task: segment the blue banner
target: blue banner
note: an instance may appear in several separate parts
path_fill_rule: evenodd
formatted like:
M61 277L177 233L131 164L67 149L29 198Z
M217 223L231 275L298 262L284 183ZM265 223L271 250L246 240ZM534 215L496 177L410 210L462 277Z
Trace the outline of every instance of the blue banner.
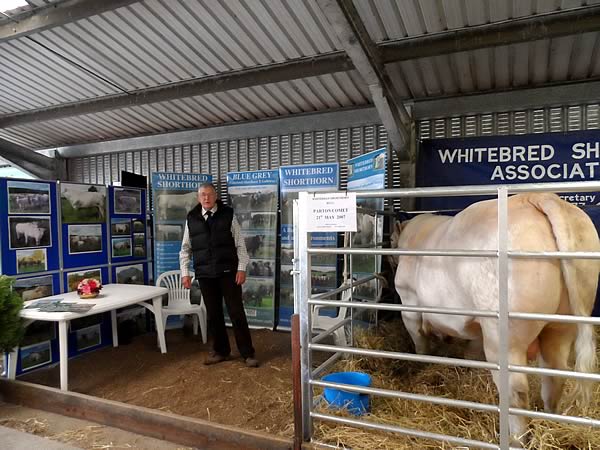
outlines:
M293 312L293 282L290 273L292 269L293 247L293 200L298 198L298 191L308 191L312 192L337 190L339 186L339 163L325 163L320 164L285 166L279 168L281 191L281 256L279 326L290 327L290 319ZM337 287L337 259L335 255L316 255L312 257L313 269L311 274L313 293L325 291ZM311 233L311 246L333 247L337 246L337 233Z
M422 141L417 164L416 183L417 187L505 184L588 181L600 180L600 131L595 130L566 133L552 133L509 136L499 136L426 140ZM558 194L565 200L581 207L590 216L600 233L600 192L574 192ZM422 210L460 210L473 203L489 197L474 197L418 198L418 208ZM600 301L597 300L594 315L600 315Z
M197 190L200 185L207 182L212 182L212 176L207 174L197 174L157 172L151 174L152 186L154 221L154 279L156 280L160 274L167 271L179 269L179 254L187 213L197 205Z
M235 215L240 225L250 259L247 269L247 280L243 287L243 298L247 318L250 326L256 326L273 328L275 322L276 262L279 173L276 169L248 172L229 172L227 176L229 203L234 209Z

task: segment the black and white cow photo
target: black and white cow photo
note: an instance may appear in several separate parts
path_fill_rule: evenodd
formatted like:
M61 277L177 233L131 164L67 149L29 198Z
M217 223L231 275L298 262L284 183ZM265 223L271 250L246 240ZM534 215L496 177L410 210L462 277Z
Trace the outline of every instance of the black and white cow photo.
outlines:
M92 225L68 225L69 254L90 253L102 251L102 226L98 224L94 224Z
M51 234L51 225L49 217L39 216L13 216L9 218L10 249L16 249L29 248L48 247L52 245Z
M141 191L137 189L115 188L114 191L114 214L141 214Z
M29 214L33 213L40 214L48 214L51 212L50 191L50 185L46 183L26 182L16 181L7 181L8 199L8 210L9 214Z

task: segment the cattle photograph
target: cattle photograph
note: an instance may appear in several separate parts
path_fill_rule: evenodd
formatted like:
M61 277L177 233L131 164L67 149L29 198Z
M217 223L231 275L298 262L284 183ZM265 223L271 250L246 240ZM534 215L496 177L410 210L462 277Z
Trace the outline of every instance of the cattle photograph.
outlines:
M46 275L46 276L27 278L21 278L15 280L14 289L24 301L28 301L37 299L48 296L53 295L53 275Z
M247 267L247 272L248 276L259 277L272 277L274 273L274 261L266 260L251 260Z
M328 288L333 288L337 287L337 270L335 266L330 267L321 267L316 270L314 268L311 272L311 284L313 289Z
M155 239L158 241L181 241L183 237L183 225L167 224L156 224L155 228L156 232Z
M144 245L137 245L136 247L135 245L133 252L133 256L138 257L145 257L146 255L146 250Z
M106 201L107 195L106 187L97 185L90 186L90 185L67 183L62 183L60 191L61 201L61 214L63 223L93 223L104 222L106 215Z
M99 224L87 224L83 225L68 225L68 236L69 254L94 253L101 252L103 247L102 242L102 226Z
M17 269L17 273L24 273L46 271L47 269L47 256L46 249L32 249L28 250L16 250Z
M132 265L117 267L115 269L117 283L124 284L133 284L144 285L144 279L143 264L135 264L137 265Z
M112 238L112 257L123 257L132 255L132 251L131 238Z
M273 280L266 280L248 279L243 286L243 299L245 307L271 307L273 304L273 294L274 284Z
M132 220L133 227L133 231L137 233L141 232L145 232L145 229L144 222L140 220Z
M141 191L137 189L118 188L114 188L114 214L141 214Z
M20 348L21 370L25 371L52 362L52 355L51 346L49 341L44 342Z
M80 281L86 278L93 278L101 282L102 282L101 269L92 269L84 271L67 273L67 284L68 292L75 291Z
M51 232L51 223L49 217L35 216L11 216L9 219L10 249L49 247L52 245Z
M276 191L262 192L264 191L250 192L246 192L243 193L230 195L230 204L236 212L261 211L271 212L277 210L277 199L278 195Z
M111 231L113 236L129 236L131 233L131 221L128 219L111 219Z
M189 211L193 209L198 203L198 196L197 191L191 191L161 190L154 192L154 205L155 217L159 220L185 220Z
M282 246L281 250L280 251L281 264L292 264L292 260L294 256L294 252L293 248L286 248Z
M271 259L275 257L275 250L276 240L275 235L259 234L244 237L248 255L253 258Z
M7 181L8 201L8 214L48 214L51 212L50 189L50 185L46 183L27 182L15 181Z
M281 286L293 287L293 277L291 273L293 269L293 265L281 265L280 278L280 282Z
M101 330L100 325L93 326L77 330L76 333L76 347L78 351L84 350L93 347L100 345L101 341Z

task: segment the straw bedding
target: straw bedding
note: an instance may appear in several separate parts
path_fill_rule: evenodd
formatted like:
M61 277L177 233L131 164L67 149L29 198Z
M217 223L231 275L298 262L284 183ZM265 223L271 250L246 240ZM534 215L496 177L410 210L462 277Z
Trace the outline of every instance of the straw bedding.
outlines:
M331 371L361 371L372 375L373 387L490 404L497 404L497 391L489 371L383 359L354 357L339 361ZM496 443L499 421L497 414L442 406L422 402L371 396L371 414L363 416L365 420L407 428ZM325 421L315 421L315 441L336 445L342 448L365 449L442 449L461 448L444 442L414 438L396 434L344 426ZM535 419L530 422L528 449L600 449L600 431L593 428ZM358 347L393 351L412 352L412 343L400 320L385 323L374 331L359 331L354 334L354 345ZM600 386L596 384L593 403L584 411L569 402L572 385L567 381L560 410L571 415L585 415L596 419L600 419ZM530 376L530 409L543 410L538 377ZM462 358L463 350L460 344L447 344L440 342L434 354ZM356 418L343 411L333 413L321 401L320 412Z

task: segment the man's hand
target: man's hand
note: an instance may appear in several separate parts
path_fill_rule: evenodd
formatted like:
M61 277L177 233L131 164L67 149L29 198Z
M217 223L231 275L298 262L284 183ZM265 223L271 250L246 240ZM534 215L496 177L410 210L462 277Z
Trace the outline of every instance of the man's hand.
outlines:
M184 287L184 288L189 289L191 288L192 281L190 276L185 276L183 277L182 278L182 283Z
M242 285L245 283L246 277L246 272L244 271L238 271L236 275L236 279L235 281L237 285Z

